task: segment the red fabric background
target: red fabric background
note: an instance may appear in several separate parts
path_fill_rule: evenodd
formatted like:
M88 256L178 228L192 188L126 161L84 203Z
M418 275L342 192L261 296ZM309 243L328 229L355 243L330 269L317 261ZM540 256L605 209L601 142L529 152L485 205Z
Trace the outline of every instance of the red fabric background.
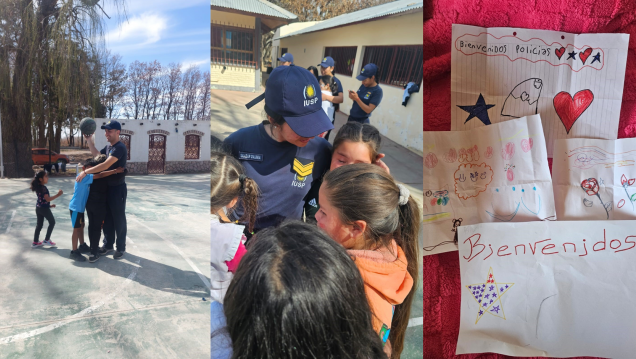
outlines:
M424 112L423 131L450 131L450 54L453 23L487 27L514 27L553 30L574 33L630 33L625 82L618 134L618 138L636 137L636 5L636 0L425 0L423 33L424 59L424 86L423 90ZM461 284L460 284L458 252L451 252L442 254L424 257L424 358L470 358L497 359L510 357L497 354L454 355L459 329Z

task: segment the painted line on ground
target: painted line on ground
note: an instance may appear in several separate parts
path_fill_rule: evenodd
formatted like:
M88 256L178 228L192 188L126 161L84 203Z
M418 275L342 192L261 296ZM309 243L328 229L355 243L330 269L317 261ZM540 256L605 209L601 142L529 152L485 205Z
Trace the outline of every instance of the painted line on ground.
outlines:
M189 258L169 239L164 237L152 229L142 222L135 216L131 215L132 218L141 225L156 235L167 243L186 261L203 282L206 288L211 288L211 285L209 281Z
M7 229L5 233L9 233L16 213L16 210L14 210L9 221L9 223Z
M416 317L418 318L413 318L409 319L408 326L409 327L413 327L423 325L423 317Z
M2 338L0 338L0 344L6 344L26 339L51 331L67 324L75 320L80 319L86 316L101 307L108 302L109 302L127 286L132 282L136 275L139 267L134 267L132 272L122 284L112 293L94 305L83 310L73 315L55 323L41 328L26 332ZM135 263L139 265L139 259Z

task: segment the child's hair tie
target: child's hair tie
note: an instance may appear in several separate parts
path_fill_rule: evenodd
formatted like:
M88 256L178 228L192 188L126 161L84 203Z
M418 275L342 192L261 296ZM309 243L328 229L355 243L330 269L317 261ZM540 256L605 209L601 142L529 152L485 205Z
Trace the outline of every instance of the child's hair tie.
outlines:
M242 174L239 177L240 185L241 183L241 188L244 188L244 184L245 180L247 177L246 175Z
M410 191L403 185L401 184L397 184L400 194L399 192L399 196L398 205L403 206L407 204L410 195Z

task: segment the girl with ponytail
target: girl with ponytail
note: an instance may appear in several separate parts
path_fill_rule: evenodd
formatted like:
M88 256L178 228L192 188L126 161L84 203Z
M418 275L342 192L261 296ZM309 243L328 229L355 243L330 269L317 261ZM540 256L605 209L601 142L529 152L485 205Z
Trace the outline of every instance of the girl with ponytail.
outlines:
M212 216L211 225L211 264L212 268L211 279L211 289L212 299L221 303L240 260L246 251L245 246L246 237L242 234L245 228L250 232L254 230L258 201L259 190L254 180L246 176L245 170L239 161L233 157L221 152L212 152L211 157L211 212ZM248 226L239 225L230 221L228 217L240 199L244 212L239 220Z
M385 170L376 165L361 163L337 167L326 174L319 192L320 209L316 215L317 224L334 239L346 248L360 271L364 281L366 294L373 314L373 326L385 344L385 352L392 358L399 358L403 349L405 332L407 328L411 307L418 281L418 255L419 208L406 187L397 183Z

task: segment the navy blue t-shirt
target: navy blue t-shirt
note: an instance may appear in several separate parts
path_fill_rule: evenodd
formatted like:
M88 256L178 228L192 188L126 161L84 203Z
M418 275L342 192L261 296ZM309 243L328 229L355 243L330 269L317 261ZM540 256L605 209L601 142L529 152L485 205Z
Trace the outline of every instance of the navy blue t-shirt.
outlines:
M113 170L119 167L126 168L127 156L127 149L124 143L119 141L113 145L107 145L99 152L108 156L108 157L113 156L118 159L115 163L108 168L108 170ZM111 175L107 177L108 183L109 186L113 186L118 185L125 183L125 173L117 173Z
M46 186L42 185L38 191L36 193L37 196L36 207L41 208L50 208L50 202L49 202L44 199L45 195L49 195L50 194L48 189Z
M362 102L366 105L374 104L377 107L380 103L383 96L383 92L379 85L372 87L366 87L363 85L361 85L357 92L358 95ZM350 111L350 116L358 118L365 118L371 115L362 110L358 103L354 101L352 107Z
M256 230L277 225L285 219L302 219L303 210L308 192L313 185L320 182L325 172L329 169L331 158L331 144L322 138L316 136L304 147L299 147L287 142L277 142L266 133L264 125L260 124L238 130L225 139L224 144L235 158L239 159L245 168L247 176L253 179L259 187L261 194L259 200L255 226ZM234 221L241 217L244 212L240 202L229 218Z
M334 76L332 76L333 79L337 85L337 92L336 92L332 94L333 96L337 96L344 91L341 83L339 79L338 79ZM335 108L334 114L334 118L335 120L335 111L339 110L339 105L341 104L334 104L334 108Z

